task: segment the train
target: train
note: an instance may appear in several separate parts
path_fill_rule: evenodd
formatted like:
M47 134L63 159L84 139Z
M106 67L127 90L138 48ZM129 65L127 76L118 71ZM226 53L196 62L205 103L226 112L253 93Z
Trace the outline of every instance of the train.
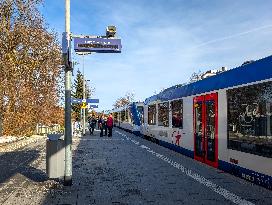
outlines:
M198 81L183 85L179 85L168 88L157 94L147 98L142 102L134 102L120 108L112 110L115 126L123 129L143 138L150 139L158 144L173 150L210 166L232 174L256 184L260 185L271 190L272 188L272 55L239 67L228 70L207 78Z

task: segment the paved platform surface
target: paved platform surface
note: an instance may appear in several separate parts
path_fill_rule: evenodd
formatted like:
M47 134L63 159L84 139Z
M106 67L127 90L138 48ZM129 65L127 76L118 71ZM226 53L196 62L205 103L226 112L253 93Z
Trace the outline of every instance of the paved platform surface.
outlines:
M100 137L97 131L94 136L87 135L83 137L73 139L73 187L63 187L61 182L48 179L45 173L45 142L44 138L16 151L0 153L0 161L1 170L0 179L0 204L80 204L99 204L104 205L113 204L117 205L134 204L162 205L181 204L259 204L263 205L272 204L272 192L268 190L193 160L175 152L116 128L113 132L113 138Z

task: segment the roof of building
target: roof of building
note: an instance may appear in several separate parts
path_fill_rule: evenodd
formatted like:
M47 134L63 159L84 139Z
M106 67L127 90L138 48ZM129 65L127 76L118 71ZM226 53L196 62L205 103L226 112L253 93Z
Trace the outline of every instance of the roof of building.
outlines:
M253 62L218 74L192 83L181 86L173 86L167 89L156 95L151 96L145 100L145 104L148 104L154 101L165 101L203 93L236 86L254 82L268 79L272 78L272 55L267 57Z

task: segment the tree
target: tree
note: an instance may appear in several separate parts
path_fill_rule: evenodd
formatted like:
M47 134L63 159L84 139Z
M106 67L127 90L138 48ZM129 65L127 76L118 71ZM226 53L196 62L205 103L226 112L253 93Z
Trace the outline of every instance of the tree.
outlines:
M203 73L199 70L198 72L192 72L194 73L190 76L189 81L190 83L198 81L202 79L202 77Z
M3 134L10 135L31 135L35 129L37 122L48 125L54 122L63 122L63 118L64 114L56 116L54 112L59 109L59 100L62 93L60 85L62 81L63 71L61 66L62 62L61 57L61 50L55 33L49 31L45 24L41 15L37 9L42 0L0 0L0 59L0 115L3 126Z
M124 97L121 97L117 99L113 106L115 108L124 107L122 106L127 105L134 101L135 94L131 92L127 92Z
M74 81L72 93L72 97L78 99L83 99L83 75L78 69L77 73L76 78ZM76 118L80 118L80 116L81 108L82 104L73 104L72 107L73 112L74 110L75 116ZM86 98L90 98L93 93L94 93L95 89L91 87L90 88L86 82L85 84L85 93Z

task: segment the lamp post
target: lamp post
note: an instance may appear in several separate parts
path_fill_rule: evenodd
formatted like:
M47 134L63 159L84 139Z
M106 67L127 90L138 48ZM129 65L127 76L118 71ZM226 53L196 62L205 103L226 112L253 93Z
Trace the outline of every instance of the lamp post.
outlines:
M83 63L83 100L86 100L86 94L85 91L86 93L85 88L85 79L84 64L84 54L82 55ZM87 109L83 108L83 129L82 134L85 135L85 123L86 125L85 118L85 110Z
M90 52L78 52L75 54L82 55L82 66L83 82L83 101L87 102L85 101L86 99L86 91L85 87L86 89L85 80L85 75L84 60L84 56L90 54ZM82 131L82 135L85 135L86 133L86 126L85 128L86 120L86 110L84 107L82 110L83 120L82 118L83 127L82 125L83 130Z
M63 35L63 46L62 44L63 55L65 66L65 138L64 136L65 144L65 162L64 181L64 185L67 186L71 186L72 184L72 140L71 119L71 82L72 68L70 60L71 56L70 55L71 46L70 33L70 0L65 0L65 32Z
M70 0L65 0L65 31L63 34L62 45L63 61L65 65L65 134L64 138L65 144L65 162L64 181L64 185L68 186L72 186L72 137L71 114L71 78L72 74L71 51L71 45L70 22ZM92 49L88 48L88 52L112 52L121 53L121 39L115 39L116 31L116 26L108 26L106 32L106 36L95 37L96 41L95 45L98 46L98 50L96 47ZM75 38L74 38L75 48L76 51L84 51L84 54L89 54L91 53L86 53L86 49L80 50L81 46L77 45L75 39L80 40L79 38ZM83 59L83 88L84 90L83 95L83 99L85 99L85 89L84 66L84 56ZM84 108L83 129L85 134L85 110ZM112 43L111 47L105 47L105 43L107 44Z

